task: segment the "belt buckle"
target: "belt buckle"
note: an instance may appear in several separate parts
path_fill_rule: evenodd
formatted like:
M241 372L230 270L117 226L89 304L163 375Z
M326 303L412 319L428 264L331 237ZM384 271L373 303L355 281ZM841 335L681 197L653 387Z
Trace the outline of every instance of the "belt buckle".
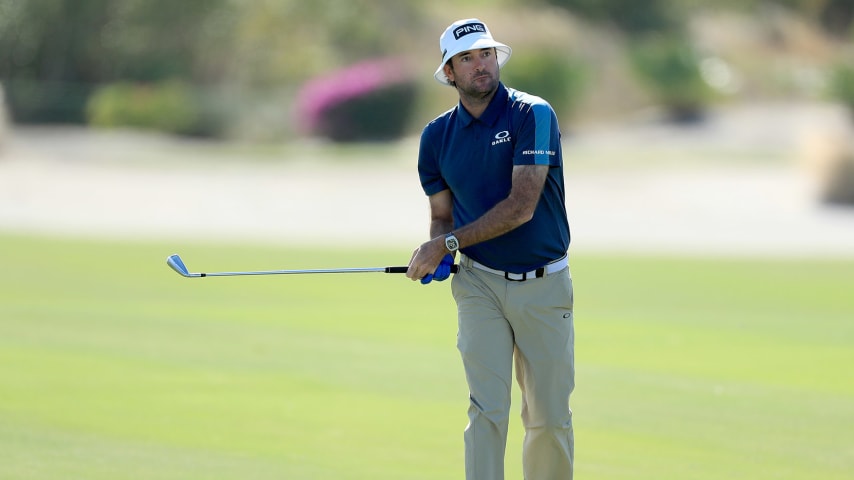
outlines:
M506 270L504 276L507 281L522 282L526 281L527 279L527 272L524 272L521 274L522 278L520 279L510 278L511 272L507 272ZM520 275L518 274L512 274L515 275Z

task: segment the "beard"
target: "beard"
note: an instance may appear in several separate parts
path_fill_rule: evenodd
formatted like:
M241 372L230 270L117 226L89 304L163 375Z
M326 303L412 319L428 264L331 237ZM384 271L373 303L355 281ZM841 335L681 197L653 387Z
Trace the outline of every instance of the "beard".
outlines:
M499 83L499 77L488 72L481 73L483 74L473 76L471 79L465 82L456 81L456 86L460 93L473 100L486 98L491 96L497 88Z

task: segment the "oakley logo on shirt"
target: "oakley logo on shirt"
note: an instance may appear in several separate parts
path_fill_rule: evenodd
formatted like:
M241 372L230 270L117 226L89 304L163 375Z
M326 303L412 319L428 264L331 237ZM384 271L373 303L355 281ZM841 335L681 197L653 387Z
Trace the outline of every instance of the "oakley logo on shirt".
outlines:
M495 135L495 140L490 144L493 146L503 143L509 142L511 141L510 132L505 130L500 132Z

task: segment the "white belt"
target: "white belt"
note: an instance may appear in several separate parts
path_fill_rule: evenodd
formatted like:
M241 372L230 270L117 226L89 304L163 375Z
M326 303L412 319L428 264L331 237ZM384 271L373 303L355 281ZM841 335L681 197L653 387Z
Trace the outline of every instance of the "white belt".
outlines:
M528 272L518 273L507 272L491 268L477 262L461 253L461 264L468 266L497 275L502 276L506 279L512 281L523 281L534 278L540 278L547 275L561 271L568 266L568 256L565 255L561 258L542 267Z

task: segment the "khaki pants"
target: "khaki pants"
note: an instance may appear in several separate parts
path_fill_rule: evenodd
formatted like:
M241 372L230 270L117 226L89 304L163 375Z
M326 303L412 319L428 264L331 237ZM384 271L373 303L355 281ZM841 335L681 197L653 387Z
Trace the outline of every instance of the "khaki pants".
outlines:
M523 447L523 467L525 480L571 480L573 473L574 441L569 397L574 387L574 343L572 282L568 268L541 278L529 279L523 282L508 281L501 276L470 267L470 261L465 263L452 281L452 291L458 307L458 343L470 392L469 423L464 433L466 472L466 480L500 480L504 478L504 460L510 407L513 363L522 395L522 421L526 432Z

